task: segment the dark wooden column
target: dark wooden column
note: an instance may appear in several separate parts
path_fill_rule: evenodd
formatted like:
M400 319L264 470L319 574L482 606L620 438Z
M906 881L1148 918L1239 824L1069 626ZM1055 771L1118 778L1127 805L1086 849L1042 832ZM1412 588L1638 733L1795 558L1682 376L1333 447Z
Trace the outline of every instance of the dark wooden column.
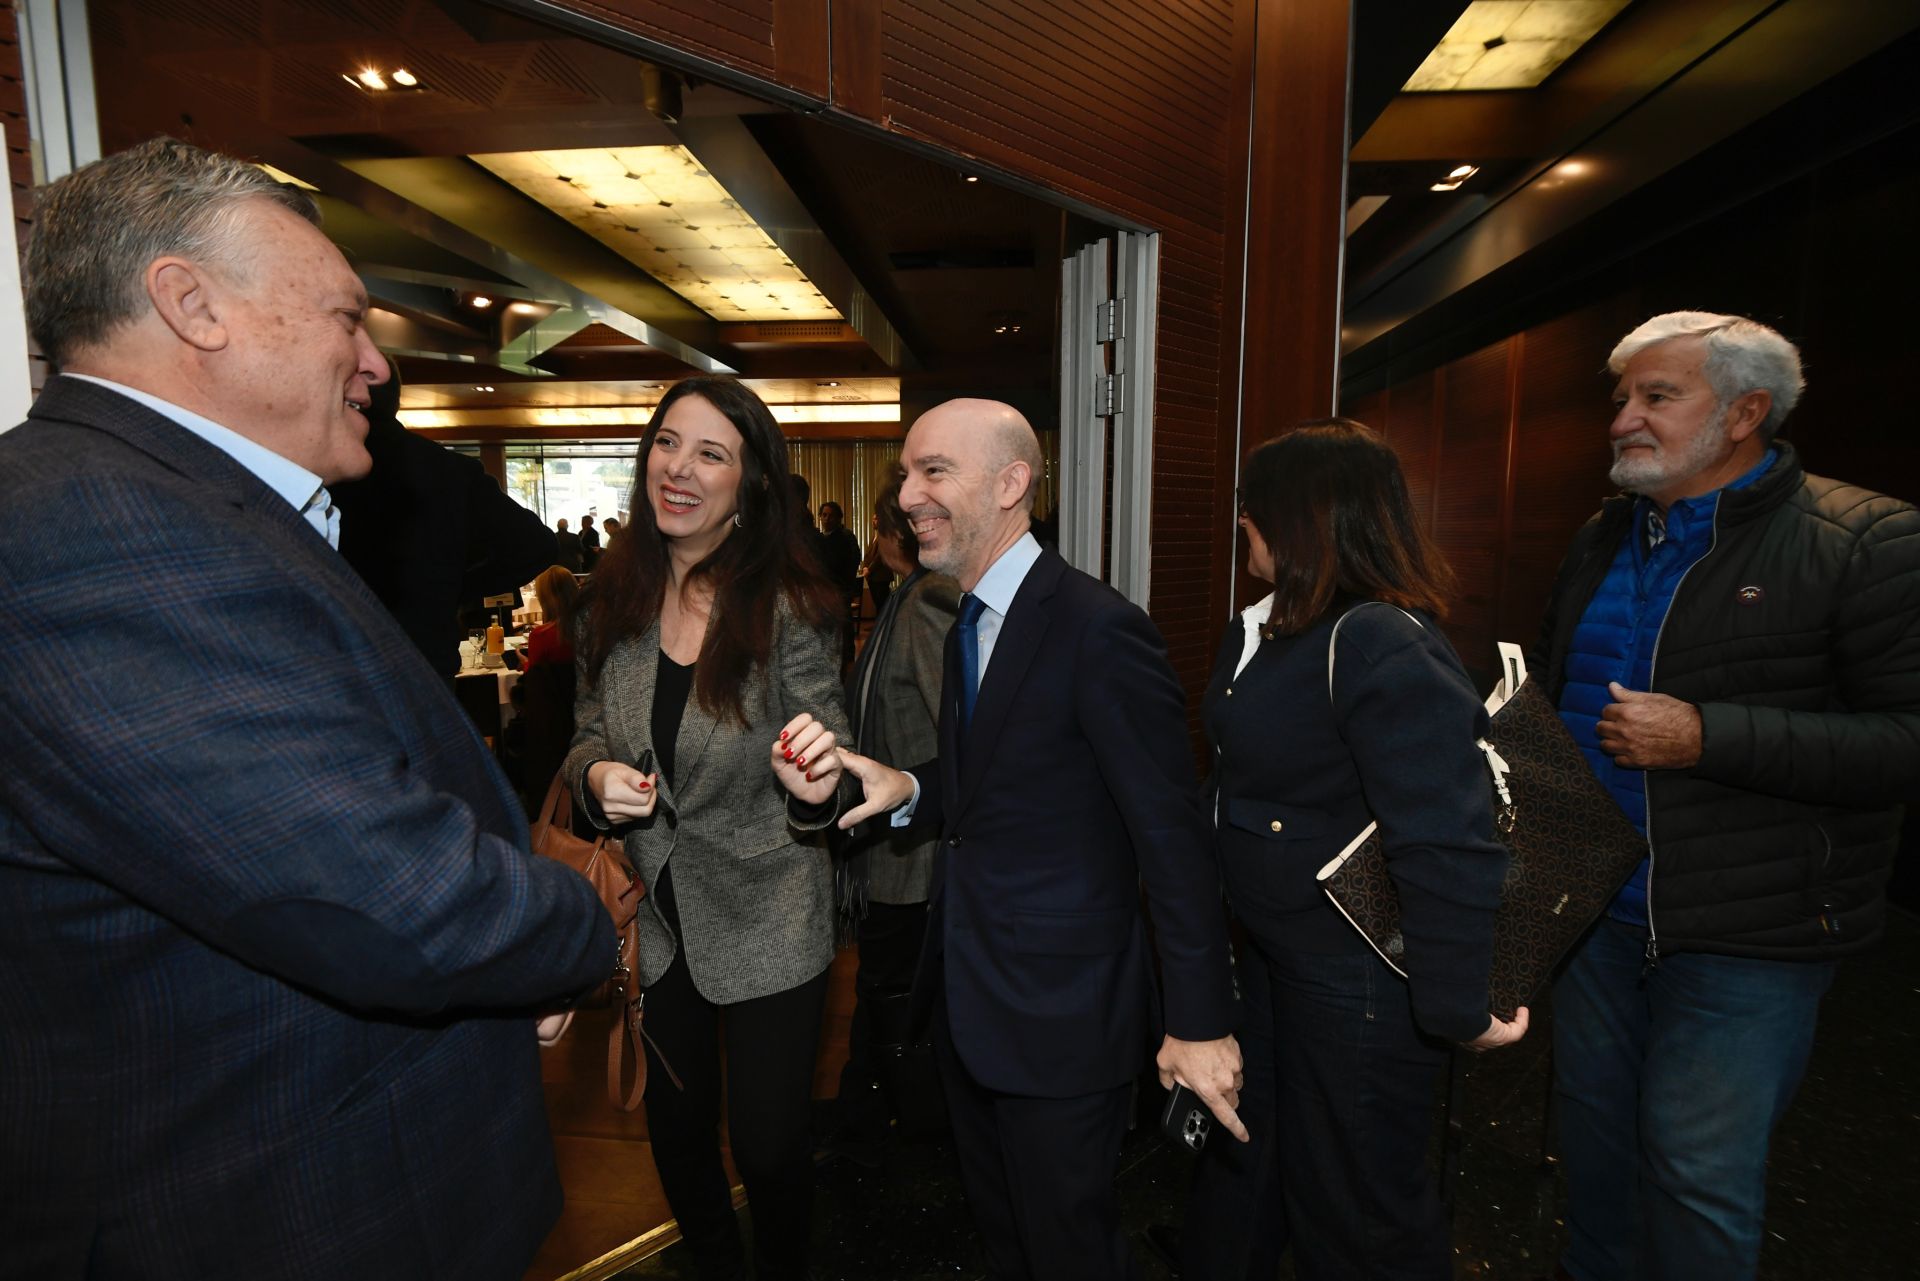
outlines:
M1335 413L1338 375L1352 17L1352 0L1257 0L1245 168L1245 218L1238 230L1244 285L1226 294L1238 303L1239 325L1227 324L1229 351L1239 345L1240 413L1226 416L1221 453L1234 459L1297 420ZM1215 599L1224 601L1232 556L1240 556L1237 540L1214 561ZM1234 468L1222 467L1216 492L1217 511L1230 512ZM1242 605L1258 596L1237 573L1233 601Z
M1259 0L1248 168L1249 195L1246 232L1242 444L1251 446L1301 417L1330 415L1334 410L1338 367L1341 266L1344 241L1351 19L1351 0Z

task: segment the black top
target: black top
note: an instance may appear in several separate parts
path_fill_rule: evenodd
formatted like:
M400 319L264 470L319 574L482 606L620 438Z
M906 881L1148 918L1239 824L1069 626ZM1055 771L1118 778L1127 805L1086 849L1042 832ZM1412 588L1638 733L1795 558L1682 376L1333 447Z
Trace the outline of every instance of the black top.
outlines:
M677 735L692 688L695 664L677 664L662 649L659 653L655 690L650 725L659 777L671 786ZM679 930L677 907L671 882L671 860L661 870L652 889L664 919L677 936Z
M678 664L663 651L659 652L655 691L650 724L654 752L660 777L671 785L673 778L675 743L688 699L691 695L695 664Z

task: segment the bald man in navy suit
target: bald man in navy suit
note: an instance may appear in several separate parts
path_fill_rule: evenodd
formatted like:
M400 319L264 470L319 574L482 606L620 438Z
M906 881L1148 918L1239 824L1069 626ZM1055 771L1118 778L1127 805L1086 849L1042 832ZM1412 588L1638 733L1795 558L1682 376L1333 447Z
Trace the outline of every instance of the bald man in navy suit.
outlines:
M995 1278L1104 1281L1133 1275L1137 1267L1120 1232L1113 1177L1135 1076L1156 1058L1162 1083L1192 1086L1234 1138L1246 1137L1235 1111L1241 1070L1221 894L1188 742L1183 698L1156 628L1140 608L1037 544L1028 527L1042 454L1032 428L1010 405L956 399L922 415L906 439L901 502L920 541L921 565L953 576L967 593L948 641L938 759L903 773L843 749L823 759L861 781L866 800L841 819L843 828L891 810L894 824L938 827L928 938L914 995L918 1016L931 1020L967 1195ZM1152 915L1165 1000L1156 986L1140 899L1143 884ZM825 731L804 717L788 727L790 739L817 746Z

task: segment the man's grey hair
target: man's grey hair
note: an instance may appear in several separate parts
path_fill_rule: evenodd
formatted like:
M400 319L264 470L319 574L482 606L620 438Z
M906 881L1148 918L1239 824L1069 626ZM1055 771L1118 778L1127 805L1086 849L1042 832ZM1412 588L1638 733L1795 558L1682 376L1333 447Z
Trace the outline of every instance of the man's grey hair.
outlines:
M1608 359L1608 370L1618 376L1633 357L1647 347L1676 339L1696 337L1704 340L1707 353L1704 369L1722 411L1741 395L1761 389L1771 394L1771 408L1759 431L1764 440L1771 441L1800 399L1805 385L1798 348L1771 327L1742 317L1694 311L1676 311L1650 318L1620 340Z
M118 327L139 319L149 307L143 275L155 258L172 255L243 271L236 243L243 205L256 198L270 200L318 226L319 208L308 192L279 182L255 165L163 136L89 164L40 191L24 265L24 292L29 329L41 350L57 369L85 349L104 344Z

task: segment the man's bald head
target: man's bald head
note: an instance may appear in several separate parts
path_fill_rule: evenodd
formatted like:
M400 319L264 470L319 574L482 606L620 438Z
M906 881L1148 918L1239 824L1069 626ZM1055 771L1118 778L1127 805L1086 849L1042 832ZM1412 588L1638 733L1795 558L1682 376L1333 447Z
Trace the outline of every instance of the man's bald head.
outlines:
M935 426L950 424L958 429L963 440L979 449L978 460L987 469L998 471L1013 463L1025 464L1028 481L1023 501L1026 510L1031 513L1037 491L1037 481L1044 469L1044 459L1037 433L1019 410L1004 402L975 398L957 398L943 403L926 412L915 423L930 422Z
M953 576L969 591L995 560L1026 533L1043 460L1037 436L1025 418L1014 407L997 401L965 398L947 401L923 414L910 429L901 459L907 473L900 500L920 541L921 564Z

